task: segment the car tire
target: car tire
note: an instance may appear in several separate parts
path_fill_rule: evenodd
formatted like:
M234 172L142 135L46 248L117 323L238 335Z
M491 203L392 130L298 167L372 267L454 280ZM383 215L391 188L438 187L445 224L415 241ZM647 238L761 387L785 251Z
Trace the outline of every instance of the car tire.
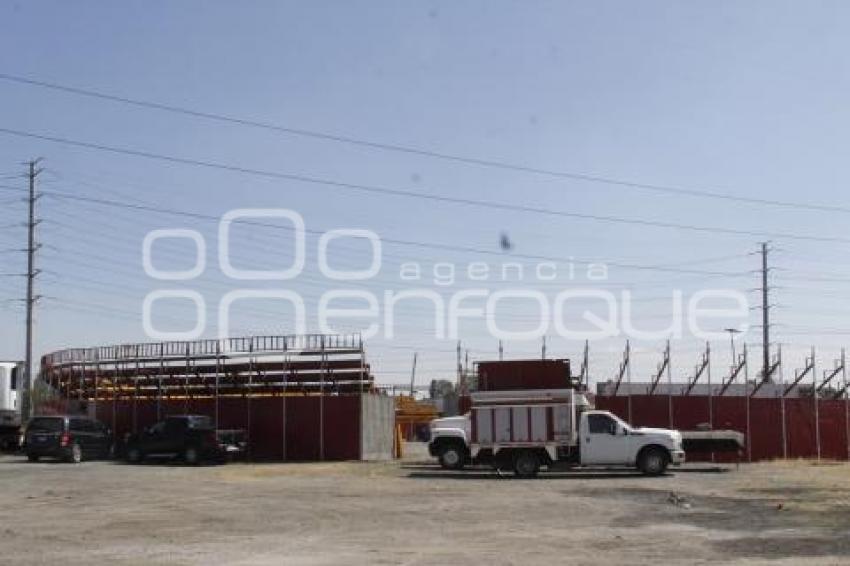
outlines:
M75 442L72 444L70 452L67 458L68 462L78 464L82 462L83 458L82 449L79 444Z
M459 470L463 468L465 463L465 456L463 448L457 443L454 442L443 445L440 449L438 458L440 464L444 469Z
M29 462L38 462L40 457L38 456L40 455L32 454L27 454L27 458Z
M199 450L195 447L189 447L186 448L184 452L183 457L184 462L188 465L195 465L199 464L201 460Z
M144 456L139 448L135 447L130 447L127 451L127 461L131 463L140 463L144 458Z
M533 478L538 474L540 466L540 461L537 454L531 450L521 450L514 456L513 465L515 475L520 478Z
M662 475L666 470L670 460L668 454L661 448L650 447L641 452L638 461L638 468L644 475L655 476Z

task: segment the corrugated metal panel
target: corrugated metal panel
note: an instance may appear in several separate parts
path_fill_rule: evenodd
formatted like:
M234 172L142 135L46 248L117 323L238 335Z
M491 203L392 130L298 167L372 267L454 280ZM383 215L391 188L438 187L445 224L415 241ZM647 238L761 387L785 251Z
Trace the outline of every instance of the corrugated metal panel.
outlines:
M321 457L320 429L323 433L324 460L353 460L360 458L360 398L357 394L321 397L317 396L259 397L250 398L224 397L218 400L218 429L244 429L248 431L252 458L258 460L317 460ZM157 423L157 401L141 400L125 400L96 404L90 408L94 417L111 427L118 439L127 433L141 430ZM202 399L162 400L159 406L160 418L176 414L200 414L215 417L215 399ZM320 427L319 414L324 415L324 426Z
M511 441L511 412L512 412L510 408L495 408L494 412L495 434L496 442L503 443Z
M487 408L483 408L474 410L476 427L476 437L477 442L484 444L492 443L493 439L491 409Z
M748 442L753 461L783 458L782 418L783 411L781 399L757 397L747 401L747 397L712 397L710 414L708 396L700 396L632 395L630 401L633 426L670 427L685 430L692 430L702 423L708 423L711 417L714 429L728 429L747 434L747 411L749 407L750 432ZM810 398L786 398L784 404L786 438L785 445L788 458L813 458L817 456L817 426L820 432L821 458L848 460L847 407L845 400L819 400L817 421L815 415L814 400ZM628 421L629 407L629 396L596 396L596 406L613 412ZM712 454L689 454L689 460L709 460ZM734 456L715 454L714 461L735 460Z
M526 442L530 440L529 422L530 420L528 407L517 407L513 409L512 414L513 440L519 442Z
M548 441L548 429L547 408L543 407L531 407L531 433L532 441Z

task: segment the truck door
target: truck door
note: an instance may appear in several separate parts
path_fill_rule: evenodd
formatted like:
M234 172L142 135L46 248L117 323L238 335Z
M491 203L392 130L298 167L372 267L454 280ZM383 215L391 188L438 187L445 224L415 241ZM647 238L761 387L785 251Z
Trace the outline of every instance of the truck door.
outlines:
M585 414L586 422L582 423L580 434L581 450L580 449L581 464L586 465L617 464L626 464L628 459L628 436L618 435L617 422L607 414Z
M163 439L163 452L178 454L184 450L188 426L188 420L184 418L172 418L165 419L165 425Z
M142 450L149 454L157 454L165 452L165 421L160 421L142 433L141 440Z

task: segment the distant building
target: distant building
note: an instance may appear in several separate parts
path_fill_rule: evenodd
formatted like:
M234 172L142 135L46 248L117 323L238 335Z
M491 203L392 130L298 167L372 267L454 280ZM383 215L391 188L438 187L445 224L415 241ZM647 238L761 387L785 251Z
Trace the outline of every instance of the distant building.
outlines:
M651 386L650 382L634 382L630 383L622 382L617 390L617 396L638 395L647 395ZM788 384L766 383L760 387L755 396L761 398L781 397ZM733 383L724 391L724 396L731 397L743 397L753 390L755 382L751 381L746 387L743 383ZM811 396L811 384L802 384L792 389L786 397L791 398ZM597 396L613 396L615 383L612 379L605 382L597 384ZM707 396L709 392L709 387L707 383L702 382L695 385L689 395L698 396ZM687 383L675 381L672 385L672 394L678 396L683 395L687 387ZM661 381L655 388L654 395L669 395L671 391L667 382ZM711 383L711 394L715 396L719 394L722 384L718 383Z

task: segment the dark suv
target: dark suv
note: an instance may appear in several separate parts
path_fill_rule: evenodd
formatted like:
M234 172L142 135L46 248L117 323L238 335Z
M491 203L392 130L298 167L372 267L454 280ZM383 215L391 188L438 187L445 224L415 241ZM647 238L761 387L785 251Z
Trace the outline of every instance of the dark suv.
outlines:
M200 415L178 415L168 417L139 434L129 435L126 440L125 453L127 460L134 463L139 462L148 457L163 457L180 458L190 465L212 460L223 461L225 454L219 443L212 421L209 417Z
M24 451L30 461L37 461L42 457L52 457L71 462L78 463L85 459L110 457L113 444L111 431L98 421L82 416L59 415L61 416L38 416L31 418L27 425L24 440Z

